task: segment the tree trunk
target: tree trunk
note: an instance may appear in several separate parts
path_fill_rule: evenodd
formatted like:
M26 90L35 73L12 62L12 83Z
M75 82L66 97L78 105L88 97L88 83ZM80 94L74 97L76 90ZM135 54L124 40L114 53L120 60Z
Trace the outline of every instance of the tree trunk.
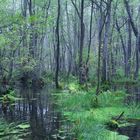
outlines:
M83 60L82 56L83 58L83 54L84 40L85 31L84 18L84 0L81 0L81 8L80 23L80 43L79 58L79 82L80 84L84 84L84 82L82 78L82 72Z
M108 11L107 20L105 26L105 33L104 37L103 52L103 62L102 77L102 81L103 83L107 81L109 81L108 70L109 65L108 67L108 60L109 62L108 57L108 44L110 31L111 17L111 3L112 2L108 3L108 8L109 6Z
M56 24L56 43L57 41L56 50L56 66L55 79L56 88L59 88L59 83L58 79L59 73L59 66L60 52L60 40L59 33L60 35L59 31L60 33L59 29L60 17L60 7L61 9L60 4L60 0L58 0L58 12Z
M127 70L127 76L130 76L131 64L131 44L132 40L131 42L132 36L131 27L130 18L128 21L128 53L127 51L128 55L128 59Z

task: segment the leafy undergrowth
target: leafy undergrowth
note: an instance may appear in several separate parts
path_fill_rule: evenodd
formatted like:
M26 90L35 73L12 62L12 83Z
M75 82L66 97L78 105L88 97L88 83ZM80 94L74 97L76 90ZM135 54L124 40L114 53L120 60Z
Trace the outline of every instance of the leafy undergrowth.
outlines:
M4 120L2 119L0 119L0 140L19 140L19 139L21 140L27 137L29 137L30 133L29 130L30 126L27 122L23 123L10 123L10 124Z
M124 86L124 84L132 86L130 85L139 85L139 84L138 80L130 79L131 78L121 77L123 78L115 79L112 81L114 84L123 84Z
M17 96L15 91L13 90L9 90L6 94L2 95L0 95L0 102L2 102L6 101L6 103L8 99L9 103L13 103L18 100L22 100L22 98L20 98Z
M113 132L109 130L106 129L106 125L105 124L111 120L115 116L119 116L124 110L124 117L129 118L138 118L140 115L139 107L134 104L128 106L124 104L124 99L127 95L122 91L114 91L116 92L107 91L100 94L97 98L98 102L98 106L96 105L95 100L96 98L95 93L95 89L90 90L87 92L88 91L79 90L78 92L77 86L71 86L73 87L72 92L68 90L62 91L60 96L60 93L59 96L59 104L61 104L62 112L66 119L71 121L73 125L71 129L71 131L75 133L75 137L79 140L127 140L128 138L129 137L123 135L119 135L117 132ZM76 87L75 94L74 91L74 87Z

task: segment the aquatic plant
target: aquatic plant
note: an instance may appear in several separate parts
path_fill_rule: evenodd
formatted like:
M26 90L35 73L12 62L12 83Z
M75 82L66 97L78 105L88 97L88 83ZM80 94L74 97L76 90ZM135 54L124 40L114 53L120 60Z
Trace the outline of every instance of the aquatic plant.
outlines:
M3 140L10 140L8 139L13 140L17 140L22 139L30 135L31 133L29 130L30 126L28 122L19 123L19 122L8 123L6 120L2 119L0 119L0 139Z

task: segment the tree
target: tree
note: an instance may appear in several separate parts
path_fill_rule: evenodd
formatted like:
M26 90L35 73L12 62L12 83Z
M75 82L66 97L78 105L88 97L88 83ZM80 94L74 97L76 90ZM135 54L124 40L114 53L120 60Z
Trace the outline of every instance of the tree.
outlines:
M103 60L102 75L102 81L103 83L109 81L109 67L108 52L108 46L109 42L110 32L111 26L110 28L111 24L111 4L112 0L109 0L107 4L108 10L108 11L105 24L105 30L103 44Z
M135 24L133 19L132 16L130 8L129 1L128 0L124 0L124 2L128 16L132 27L134 33L136 37L136 46L135 50L136 54L136 66L134 75L134 79L137 79L138 78L139 66L139 58L140 44L140 34L138 29Z
M83 51L84 43L85 31L84 16L84 0L79 1L81 2L80 9L80 13L76 5L73 1L74 0L71 0L73 5L74 5L75 8L77 13L80 20L80 42L79 46L80 44L79 49L79 83L81 84L85 83L84 82L82 78L82 74L83 64L84 66L83 61Z
M110 15L110 9L111 11L110 6L111 6L110 3L111 5L111 0L107 3L105 3L106 5L106 7L103 11L103 4L102 0L100 2L100 3L99 7L98 5L100 14L98 25L98 31L99 29L98 34L98 44L99 42L98 49L98 64L97 79L97 84L96 95L100 94L99 93L100 85L100 79L101 81L100 76L101 72L100 74L101 68L101 54L102 40L102 35L106 20L106 19L108 15L109 13ZM106 10L106 14L105 12ZM110 20L110 17L109 18Z
M60 0L58 0L58 12L56 24L56 40L57 44L56 47L56 67L55 80L56 88L59 88L59 83L58 79L59 73L59 65L60 51L60 42L59 31L60 17L60 7L61 9L60 4Z

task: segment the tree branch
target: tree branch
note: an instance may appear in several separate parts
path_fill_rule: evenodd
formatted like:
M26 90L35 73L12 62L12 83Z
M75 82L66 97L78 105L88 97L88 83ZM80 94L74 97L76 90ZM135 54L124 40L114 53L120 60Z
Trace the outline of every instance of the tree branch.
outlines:
M136 27L136 25L135 25L133 20L132 17L130 10L130 8L129 4L127 0L124 0L124 5L125 3L126 10L128 14L130 21L133 31L136 37L138 36L138 29Z
M71 0L72 3L76 11L79 18L81 19L81 16L76 5L73 0Z

